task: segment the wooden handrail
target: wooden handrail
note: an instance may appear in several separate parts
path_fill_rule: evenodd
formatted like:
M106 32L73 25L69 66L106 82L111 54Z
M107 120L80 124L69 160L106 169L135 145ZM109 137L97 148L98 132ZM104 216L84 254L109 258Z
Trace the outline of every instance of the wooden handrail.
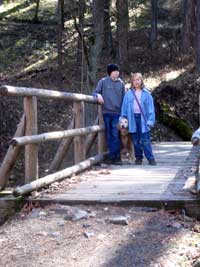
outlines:
M99 132L104 130L104 126L102 125L94 125L96 126L87 127L83 128L60 131L45 133L37 135L23 136L24 137L13 138L11 142L12 145L15 146L21 146L29 144L34 144L43 143L48 141L57 140L69 137L81 136L89 134L96 132Z
M88 95L73 93L65 92L61 92L53 90L49 90L37 88L17 87L5 85L0 87L0 95L5 96L24 96L22 97L29 96L35 96L39 97L44 98L61 99L67 101L82 101L95 104L99 104L99 103L95 97Z
M31 192L31 191L53 182L54 181L62 179L72 174L83 170L89 167L99 161L102 160L105 155L104 142L104 134L101 133L105 130L102 118L101 107L97 100L98 98L88 95L50 90L34 88L18 87L5 85L0 87L0 96L15 96L24 97L24 133L16 134L10 143L11 145L9 151L9 159L7 156L5 160L7 165L3 164L1 167L0 178L0 190L4 188L6 184L8 175L16 160L17 152L21 146L25 146L25 181L28 185L24 185L25 193ZM41 134L37 134L37 97L42 97L40 98L63 100L73 104L73 118L72 116L73 125L69 126L68 130L43 133ZM72 140L73 137L74 149L74 161L75 165L62 171L54 173L47 177L39 178L39 181L32 181L38 178L38 144L49 141L65 139L64 140L61 147L56 154L57 166L58 164L58 159L63 159L66 151L65 146L68 146ZM99 118L95 126L85 127L85 102L99 105L98 110ZM86 154L95 138L98 134L98 155L87 160L86 159ZM22 188L14 190L14 194L25 194ZM50 167L50 172L57 168ZM10 156L12 156L12 162L8 162L8 158L10 161ZM83 138L85 135L89 135L87 139ZM29 191L25 191L27 187ZM69 129L73 127L76 129ZM29 185L31 185L31 190L29 186Z

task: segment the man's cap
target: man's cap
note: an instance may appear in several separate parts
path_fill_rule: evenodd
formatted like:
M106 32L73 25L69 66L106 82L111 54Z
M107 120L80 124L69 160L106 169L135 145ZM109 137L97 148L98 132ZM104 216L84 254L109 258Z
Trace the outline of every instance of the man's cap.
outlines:
M110 74L114 71L119 71L119 66L116 64L112 64L114 63L110 64L107 66L107 72L110 77Z

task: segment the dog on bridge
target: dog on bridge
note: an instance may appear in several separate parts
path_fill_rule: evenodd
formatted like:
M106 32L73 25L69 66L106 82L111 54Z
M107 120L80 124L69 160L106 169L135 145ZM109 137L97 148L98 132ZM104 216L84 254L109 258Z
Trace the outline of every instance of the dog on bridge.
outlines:
M130 135L128 132L128 121L126 118L122 117L120 117L117 126L118 129L120 134L121 146L120 155L122 163L123 162L132 162L134 159L134 149L131 140Z

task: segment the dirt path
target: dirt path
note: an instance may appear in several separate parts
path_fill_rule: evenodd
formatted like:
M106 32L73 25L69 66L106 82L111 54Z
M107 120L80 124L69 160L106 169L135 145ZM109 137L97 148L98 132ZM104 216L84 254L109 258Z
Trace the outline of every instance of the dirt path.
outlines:
M139 267L165 267L180 266L182 267L193 266L197 261L200 254L200 224L181 214L166 212L148 208L125 207L98 205L100 206L80 206L76 208L58 205L54 205L43 208L34 208L31 213L21 212L0 228L0 266L9 267L34 267L38 266L45 267L62 266L73 267ZM116 219L122 224L116 224L110 221ZM73 222L75 214L77 220ZM86 218L78 219L82 215Z

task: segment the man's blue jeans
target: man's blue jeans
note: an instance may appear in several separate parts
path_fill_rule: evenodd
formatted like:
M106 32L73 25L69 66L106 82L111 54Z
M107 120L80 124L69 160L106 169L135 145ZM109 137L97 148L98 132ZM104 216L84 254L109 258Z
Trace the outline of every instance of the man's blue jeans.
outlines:
M150 136L150 132L148 132L142 133L141 124L141 114L134 114L135 118L136 126L137 130L136 133L131 133L131 138L134 146L135 154L136 159L142 159L143 157L143 151L147 159L148 160L154 159L154 155L153 155L151 143Z
M119 160L120 158L120 148L121 144L119 136L119 131L116 126L117 126L119 120L119 116L118 114L108 113L104 113L103 116L105 127L106 137L107 143L109 150L109 158L112 160Z

